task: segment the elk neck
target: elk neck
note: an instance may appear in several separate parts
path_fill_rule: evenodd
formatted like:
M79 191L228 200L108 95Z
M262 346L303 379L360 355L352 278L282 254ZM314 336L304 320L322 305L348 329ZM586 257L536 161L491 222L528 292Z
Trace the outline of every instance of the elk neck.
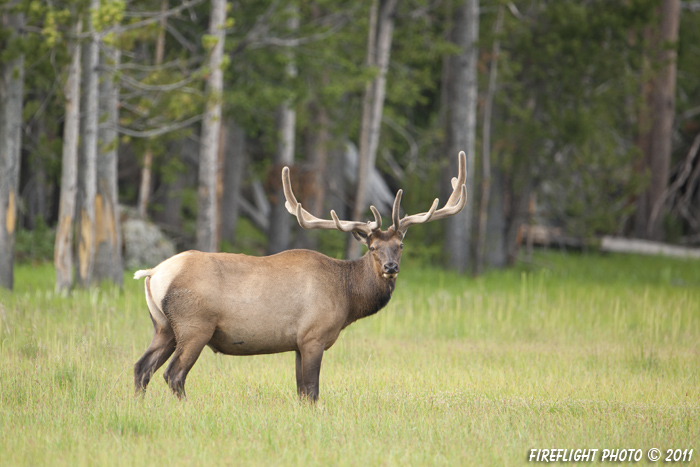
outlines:
M349 306L348 316L343 328L357 320L374 314L384 307L390 300L395 287L395 279L388 280L378 275L372 264L372 259L368 253L356 260L343 262L343 283Z

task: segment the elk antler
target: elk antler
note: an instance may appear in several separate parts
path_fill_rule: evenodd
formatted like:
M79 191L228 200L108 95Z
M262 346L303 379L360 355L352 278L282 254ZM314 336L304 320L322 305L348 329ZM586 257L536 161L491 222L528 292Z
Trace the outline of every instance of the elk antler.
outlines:
M378 210L373 206L369 206L376 220L372 221L363 222L343 221L340 220L334 210L329 211L333 220L326 220L318 218L314 216L302 207L295 197L291 187L289 168L285 166L282 171L282 179L284 195L286 199L285 206L289 213L296 216L301 227L305 229L315 229L338 230L345 232L359 232L368 235L381 228L382 220Z
M460 150L459 157L459 170L458 177L451 179L453 191L447 202L443 208L437 210L439 200L436 198L428 212L412 215L406 215L403 219L399 219L399 210L402 194L402 190L398 191L393 205L392 216L393 224L391 228L395 231L399 231L405 233L408 228L413 225L441 219L452 216L460 212L464 207L467 199L466 180L466 156L464 152Z

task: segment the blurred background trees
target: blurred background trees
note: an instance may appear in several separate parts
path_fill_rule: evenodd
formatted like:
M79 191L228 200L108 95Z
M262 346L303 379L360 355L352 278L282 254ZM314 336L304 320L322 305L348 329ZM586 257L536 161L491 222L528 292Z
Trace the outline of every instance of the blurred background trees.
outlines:
M125 219L145 218L156 225L182 249L197 248L262 254L294 247L318 248L334 256L356 255L342 235L296 229L280 195L280 166L290 164L302 204L319 217L334 209L344 218L368 217L371 203L388 217L396 189L404 187L403 209L412 214L426 210L436 193L450 192L449 179L458 149L469 154L469 209L453 222L431 223L412 233L407 255L464 271L511 265L534 225L580 243L605 233L695 245L700 243L700 83L700 4L677 0L572 0L409 0L329 1L223 0L1 0L0 5L0 285L11 288L13 260L41 260L54 255L59 291L104 280L121 281L124 251L140 238L121 239Z

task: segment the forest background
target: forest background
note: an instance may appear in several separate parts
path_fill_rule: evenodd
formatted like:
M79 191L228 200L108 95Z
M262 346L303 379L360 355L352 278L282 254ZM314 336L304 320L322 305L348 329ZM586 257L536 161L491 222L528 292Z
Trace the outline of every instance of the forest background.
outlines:
M405 188L403 206L409 214L425 211L435 195L448 193L459 150L467 152L469 202L460 216L411 231L410 255L464 272L513 264L522 240L523 226L541 225L565 238L585 240L608 234L695 245L700 243L700 79L700 2L675 0L579 1L377 0L353 1L95 0L67 1L1 0L0 11L0 285L12 289L15 260L53 258L59 291L108 279L120 284L124 277L122 223L128 217L151 219L176 241L177 248L272 253L292 247L314 248L338 257L358 255L357 244L338 234L300 231L281 203L280 167L290 165L299 200L319 218L333 208L344 219L366 219L370 203L388 215L396 189Z

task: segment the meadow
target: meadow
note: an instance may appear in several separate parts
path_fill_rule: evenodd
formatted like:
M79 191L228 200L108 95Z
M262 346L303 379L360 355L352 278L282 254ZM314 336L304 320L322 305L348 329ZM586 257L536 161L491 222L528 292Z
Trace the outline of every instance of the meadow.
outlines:
M205 350L187 379L188 401L179 401L171 395L158 370L144 398L133 397L132 366L149 344L152 331L140 281L126 279L123 291L106 286L62 296L53 291L53 271L50 265L25 265L17 267L15 292L0 291L0 465L245 465L526 465L531 449L642 449L645 459L648 449L693 449L692 465L700 458L700 262L631 256L571 255L549 252L536 255L534 263L489 273L477 279L405 262L398 280L395 295L386 309L347 328L323 359L319 403L313 407L296 399L293 353L250 357L225 357Z

